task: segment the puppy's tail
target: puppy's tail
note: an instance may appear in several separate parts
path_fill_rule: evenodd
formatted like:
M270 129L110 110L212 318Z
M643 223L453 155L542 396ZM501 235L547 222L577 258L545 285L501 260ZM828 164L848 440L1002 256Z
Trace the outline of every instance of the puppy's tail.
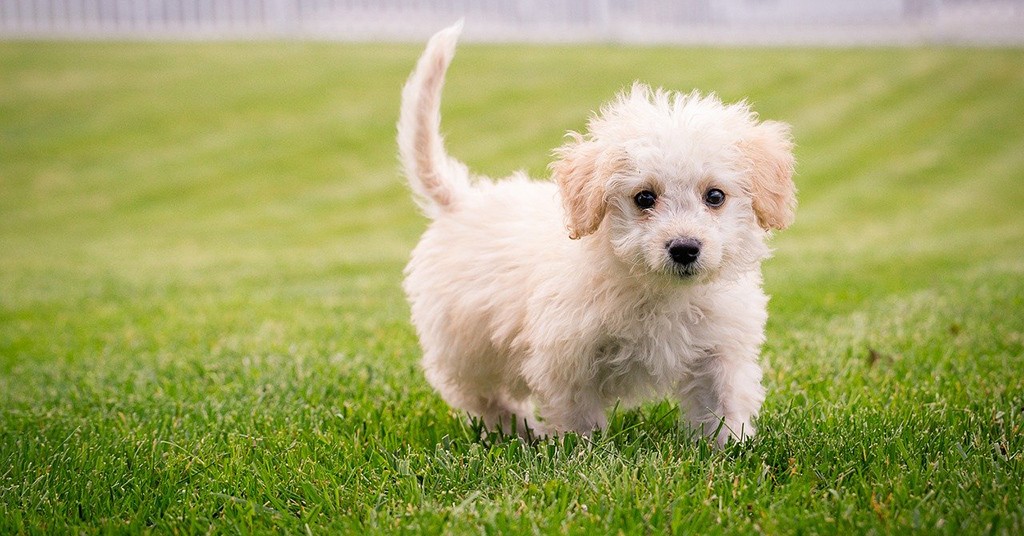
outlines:
M465 190L469 189L469 174L465 165L446 154L440 130L440 100L446 71L454 55L456 43L463 26L462 20L437 33L431 38L415 69L403 89L401 111L398 126L398 144L401 161L416 201L427 216L433 218L455 206Z

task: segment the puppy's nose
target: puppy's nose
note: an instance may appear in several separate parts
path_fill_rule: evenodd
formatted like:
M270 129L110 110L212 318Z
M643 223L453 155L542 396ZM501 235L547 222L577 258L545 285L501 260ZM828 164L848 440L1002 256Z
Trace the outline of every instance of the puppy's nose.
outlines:
M701 242L694 239L689 238L685 239L676 239L672 240L666 244L670 256L676 264L684 265L691 264L697 260L700 254Z

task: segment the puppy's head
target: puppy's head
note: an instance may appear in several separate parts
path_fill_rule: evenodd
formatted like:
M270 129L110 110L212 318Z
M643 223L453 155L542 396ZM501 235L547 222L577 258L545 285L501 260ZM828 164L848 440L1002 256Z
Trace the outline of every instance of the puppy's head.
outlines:
M795 205L792 144L787 124L770 121L761 122L745 103L725 105L715 95L685 94L656 90L638 84L605 107L589 121L587 135L572 133L567 143L555 151L557 159L550 167L560 189L570 237L576 239L592 235L609 241L615 254L637 271L662 273L678 278L704 281L730 269L741 273L768 255L763 239L772 229L783 229L793 221Z

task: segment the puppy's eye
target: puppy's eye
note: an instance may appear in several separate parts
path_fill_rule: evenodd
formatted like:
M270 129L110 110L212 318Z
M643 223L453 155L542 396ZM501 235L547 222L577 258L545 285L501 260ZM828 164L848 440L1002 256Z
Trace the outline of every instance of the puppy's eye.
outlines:
M726 198L725 194L721 189L713 188L705 192L704 201L708 206L715 208L722 206L724 203Z
M654 206L658 196L653 192L646 190L637 193L634 197L634 201L637 206L642 209L648 209Z

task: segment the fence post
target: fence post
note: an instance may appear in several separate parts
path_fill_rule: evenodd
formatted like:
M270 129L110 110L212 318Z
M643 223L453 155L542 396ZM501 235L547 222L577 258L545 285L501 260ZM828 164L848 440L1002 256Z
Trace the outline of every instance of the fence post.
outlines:
M607 40L612 40L613 36L613 28L611 18L610 0L596 0L596 9L598 16L598 21L597 29L602 39Z
M270 3L267 6L267 25L271 31L280 35L288 35L293 36L297 31L297 6L295 0L266 0Z

